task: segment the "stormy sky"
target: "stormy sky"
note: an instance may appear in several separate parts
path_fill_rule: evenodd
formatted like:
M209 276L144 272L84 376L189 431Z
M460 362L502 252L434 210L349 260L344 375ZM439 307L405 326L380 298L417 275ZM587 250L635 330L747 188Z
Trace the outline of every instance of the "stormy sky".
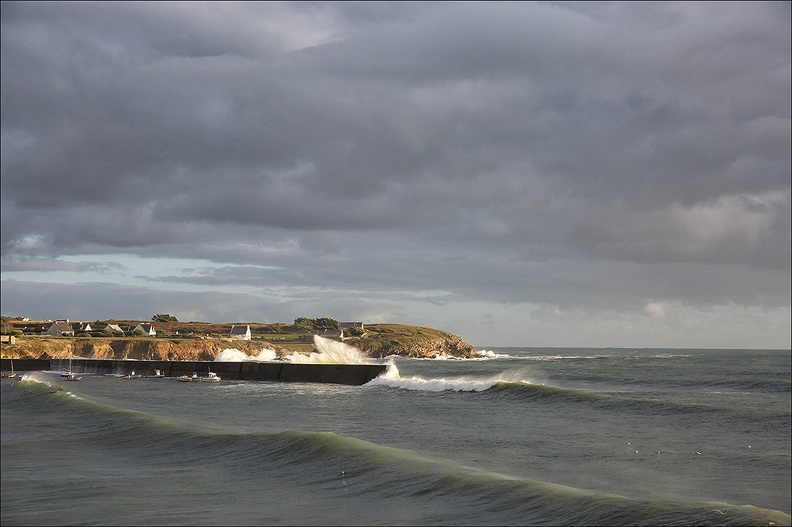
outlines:
M746 348L790 348L790 4L786 2L537 3L503 2L89 3L3 1L2 8L2 314L43 319L148 319L163 312L185 321L288 323L301 316L422 325L453 332L475 346L571 346Z

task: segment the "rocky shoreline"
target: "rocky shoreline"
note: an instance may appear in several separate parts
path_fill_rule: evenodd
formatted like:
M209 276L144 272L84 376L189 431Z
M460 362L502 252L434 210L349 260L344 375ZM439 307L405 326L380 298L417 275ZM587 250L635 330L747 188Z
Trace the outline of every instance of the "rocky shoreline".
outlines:
M4 358L19 359L66 358L70 357L81 358L121 360L156 360L191 361L212 360L225 349L235 349L255 357L264 349L273 350L278 357L288 357L296 351L306 353L317 351L307 344L298 347L278 344L260 339L246 341L220 337L199 339L179 338L131 338L18 336L13 344L3 342L0 355ZM383 324L359 338L345 339L344 343L359 349L366 357L379 358L394 355L423 358L433 358L439 356L464 358L476 356L474 348L457 336L429 328Z

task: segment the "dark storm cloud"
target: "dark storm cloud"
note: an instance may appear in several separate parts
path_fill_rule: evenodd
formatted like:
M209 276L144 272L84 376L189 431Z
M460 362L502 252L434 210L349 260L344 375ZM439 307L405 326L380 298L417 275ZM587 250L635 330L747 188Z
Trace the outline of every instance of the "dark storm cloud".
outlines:
M283 286L352 287L370 291L420 289L444 291L440 298L629 307L653 299L777 306L789 305L790 224L790 16L787 4L771 3L134 3L66 3L2 2L2 270L40 269L39 257L120 253L212 261L217 267L148 277L161 283L243 284L257 277Z

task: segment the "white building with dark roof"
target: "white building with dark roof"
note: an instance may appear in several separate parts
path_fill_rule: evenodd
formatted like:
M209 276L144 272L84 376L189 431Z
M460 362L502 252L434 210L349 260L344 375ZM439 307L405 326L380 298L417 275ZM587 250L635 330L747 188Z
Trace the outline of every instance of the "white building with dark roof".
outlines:
M55 336L74 336L74 330L71 324L68 320L54 321L51 326L43 333L45 334Z
M123 335L124 331L119 325L115 324L108 324L103 330L107 332L116 335Z
M132 334L139 330L143 332L147 336L156 336L156 332L153 326L153 324L149 323L140 323L132 330Z

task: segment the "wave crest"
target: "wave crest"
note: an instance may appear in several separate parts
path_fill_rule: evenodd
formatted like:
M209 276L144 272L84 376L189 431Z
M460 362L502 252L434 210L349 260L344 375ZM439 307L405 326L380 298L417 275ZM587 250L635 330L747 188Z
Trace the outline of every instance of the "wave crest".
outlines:
M508 371L485 377L477 376L468 376L433 378L424 378L419 376L403 377L398 376L398 370L395 371L395 375L391 373L389 368L389 372L369 382L365 386L379 385L411 390L436 392L447 391L482 391L487 390L499 384L505 383L523 385L534 385L534 380L525 378L523 372Z

